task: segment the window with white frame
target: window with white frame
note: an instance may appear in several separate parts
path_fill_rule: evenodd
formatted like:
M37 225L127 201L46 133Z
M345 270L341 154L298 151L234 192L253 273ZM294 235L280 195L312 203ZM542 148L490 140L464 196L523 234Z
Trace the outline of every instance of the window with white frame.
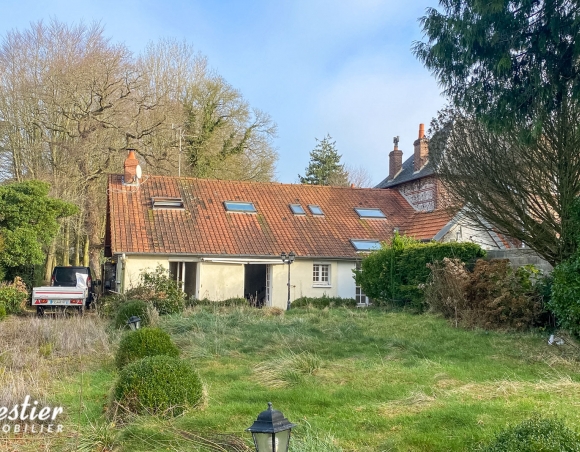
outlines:
M330 264L319 264L315 263L313 266L313 285L318 286L330 286Z

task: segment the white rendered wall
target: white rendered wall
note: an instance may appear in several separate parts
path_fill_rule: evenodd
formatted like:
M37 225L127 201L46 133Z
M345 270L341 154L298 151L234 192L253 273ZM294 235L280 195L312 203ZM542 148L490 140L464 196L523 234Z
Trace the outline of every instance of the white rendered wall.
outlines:
M244 297L244 275L245 277L244 265L238 264L214 263L204 262L198 264L199 273L198 298L203 299L208 299L214 301L219 301L231 298L240 297Z
M124 265L119 258L118 260L117 267L117 278L122 284L122 291L124 291L139 285L141 273L146 271L149 272L154 271L160 264L164 269L169 269L169 261L166 255L158 258L131 256L127 256Z

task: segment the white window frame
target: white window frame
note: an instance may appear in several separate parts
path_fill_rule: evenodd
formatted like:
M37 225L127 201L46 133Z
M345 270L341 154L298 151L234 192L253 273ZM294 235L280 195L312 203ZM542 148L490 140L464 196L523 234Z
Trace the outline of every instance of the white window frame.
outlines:
M327 263L321 263L317 262L313 264L313 273L312 271L313 279L313 287L331 287L331 264ZM326 279L327 280L323 279L324 275L324 269L326 269Z

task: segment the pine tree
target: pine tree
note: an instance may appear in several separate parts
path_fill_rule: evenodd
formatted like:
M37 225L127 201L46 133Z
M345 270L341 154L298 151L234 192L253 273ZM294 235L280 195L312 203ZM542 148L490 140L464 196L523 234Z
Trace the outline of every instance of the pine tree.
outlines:
M306 170L305 176L298 176L302 184L333 186L348 186L348 175L343 164L340 164L341 156L337 151L335 146L336 142L332 140L331 136L327 134L327 136L321 140L316 139L317 143L316 147L310 152L310 162Z

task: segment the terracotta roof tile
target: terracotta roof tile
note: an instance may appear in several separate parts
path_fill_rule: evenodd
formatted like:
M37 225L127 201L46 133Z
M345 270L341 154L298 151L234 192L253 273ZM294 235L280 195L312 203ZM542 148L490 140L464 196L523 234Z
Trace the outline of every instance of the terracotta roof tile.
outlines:
M298 256L339 257L355 257L356 253L349 239L366 239L389 240L395 227L402 228L418 215L402 196L394 190L345 188L269 183L209 180L160 176L145 176L139 187L122 185L122 176L113 174L109 177L110 235L112 253L176 253L205 255L278 256L280 252L293 250ZM182 197L185 209L153 209L151 197ZM253 202L257 210L256 214L227 212L222 203L227 200ZM381 208L388 219L360 219L354 207ZM300 203L307 215L294 215L289 209L289 203ZM308 204L320 205L324 213L323 217L313 216L307 208ZM422 233L430 229L411 228Z
M456 213L446 209L440 209L429 212L415 212L415 214L409 218L408 223L400 230L406 235L421 240L426 240L431 239L453 219Z

